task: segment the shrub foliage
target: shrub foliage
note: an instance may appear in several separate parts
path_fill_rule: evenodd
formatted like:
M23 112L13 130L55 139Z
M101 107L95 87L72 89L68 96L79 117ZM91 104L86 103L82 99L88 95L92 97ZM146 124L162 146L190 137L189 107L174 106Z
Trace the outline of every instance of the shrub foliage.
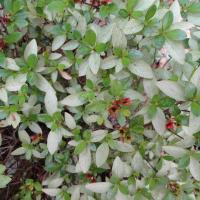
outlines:
M20 199L28 200L49 198L59 200L147 200L195 200L200 198L200 89L200 4L198 0L100 0L79 0L75 1L69 0L1 0L0 17L0 125L2 132L1 136L2 152L5 144L3 131L9 129L13 138L17 136L17 141L10 155L11 161L7 159L0 166L0 187L2 188L13 184L14 173L4 170L13 159L26 160L34 165L40 163L42 174L37 178L27 175L21 177L19 190L10 199Z

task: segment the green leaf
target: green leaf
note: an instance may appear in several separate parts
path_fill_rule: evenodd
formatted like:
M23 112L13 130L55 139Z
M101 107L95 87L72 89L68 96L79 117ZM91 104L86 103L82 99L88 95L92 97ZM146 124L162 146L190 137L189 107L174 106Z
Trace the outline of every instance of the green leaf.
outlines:
M6 61L4 53L0 52L0 65L2 68L5 64L5 59Z
M52 122L53 120L53 119L50 115L46 114L39 114L37 117L38 121L46 123L47 122Z
M189 165L190 161L190 156L186 155L185 156L179 159L178 164L179 168L183 169L187 167Z
M154 46L159 49L161 49L163 46L165 42L165 37L160 35L156 36L153 38L153 40Z
M190 82L186 82L185 86L184 87L184 91L186 99L189 100L193 99L196 95L197 94L197 90L196 86L192 83Z
M4 175L0 175L0 188L2 188L6 187L6 186L11 180L11 178L7 176Z
M171 98L166 96L166 97L160 99L159 102L158 101L160 107L165 108L170 107L174 105L176 101L175 100Z
M28 83L32 86L36 84L37 82L37 78L38 80L37 75L35 72L29 72L27 75L27 79Z
M87 30L84 38L84 42L89 45L92 46L94 46L96 42L96 34L93 30L89 29L90 30Z
M197 102L192 102L191 105L191 110L194 115L199 116L200 114L200 104L196 103Z
M10 44L18 42L21 38L22 37L22 33L20 32L13 32L13 33L6 35L5 38L4 38L7 43Z
M62 12L63 12L66 6L64 2L62 1L53 1L49 4L48 5L49 12L50 11L59 12L57 13Z
M103 52L107 50L107 44L105 43L97 43L95 49L97 53L99 53Z
M121 96L123 92L123 87L120 81L114 80L111 82L111 86L110 91L113 96Z
M118 190L119 189L121 193L126 194L126 195L129 194L128 188L129 187L124 184L120 183L118 186Z
M128 0L127 3L126 7L128 12L130 13L137 4L139 0Z
M6 168L4 165L0 164L0 174L3 174L5 172Z
M146 15L145 16L145 21L149 21L155 14L157 9L156 5L152 5L147 11Z
M185 32L179 29L174 29L176 30L172 30L165 33L165 35L168 39L177 41L181 41L187 38L187 36Z
M75 153L76 154L80 154L86 147L86 142L85 141L81 141L75 148L74 154Z
M191 13L200 13L200 3L198 2L193 2L187 7L187 11Z
M119 15L123 18L127 18L128 17L128 13L126 9L120 9L119 11Z
M147 113L150 119L152 119L155 115L157 111L157 107L154 105L150 105L148 108L148 109Z
M173 15L172 11L168 11L164 16L162 20L162 29L165 30L167 29L172 25L173 21Z
M36 67L38 60L36 55L33 54L29 56L27 60L27 63L29 67L34 68Z

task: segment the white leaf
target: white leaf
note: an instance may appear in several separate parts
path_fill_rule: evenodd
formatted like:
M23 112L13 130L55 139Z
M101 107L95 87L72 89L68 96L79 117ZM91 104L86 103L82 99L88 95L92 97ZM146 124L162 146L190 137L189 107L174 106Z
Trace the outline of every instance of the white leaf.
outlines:
M80 43L75 40L70 40L70 41L63 45L61 49L64 50L72 50L76 49L79 45L79 44Z
M124 96L131 99L132 100L136 100L136 99L141 101L145 101L145 97L141 94L135 90L129 89L125 91Z
M58 53L51 53L49 56L49 60L57 60L62 57L62 54Z
M114 161L113 163L112 170L112 174L120 178L123 178L124 176L124 164L118 156L117 156Z
M143 158L142 158L141 154L137 151L133 158L132 162L131 163L131 164L133 168L136 172L141 172L143 168L144 164Z
M108 182L97 182L99 183L95 183L87 184L86 183L85 188L93 192L98 193L105 193L111 188L112 184Z
M32 39L28 44L25 49L24 53L24 57L26 61L30 55L36 55L37 57L37 51L38 51L37 47L37 43L35 39Z
M18 148L11 153L11 155L15 156L20 155L21 155L25 154L26 150L25 151L24 147L20 147Z
M125 152L132 152L134 150L132 145L130 144L119 141L118 140L116 144L117 144L116 150L117 149L118 151Z
M165 48L166 48L168 52L174 60L181 64L184 64L185 60L185 51L184 47L182 43L173 41L167 40L165 44Z
M147 9L156 1L154 0L139 0L137 4L134 9L137 10L142 11Z
M124 33L128 35L129 34L134 34L142 30L143 29L143 25L139 22L133 19L130 19L126 24L123 30Z
M25 84L26 80L26 74L20 74L16 76L10 76L6 79L6 83L5 88L9 91L19 91L24 84Z
M42 189L42 191L43 192L48 195L52 197L56 196L56 195L62 190L58 188L46 188Z
M15 71L19 71L20 68L19 67L16 63L14 59L10 58L6 58L6 67L11 70Z
M64 180L65 179L61 177L57 174L52 174L54 175L49 176L47 179L42 182L42 185L48 186L50 188L56 188L60 186L60 184L61 186Z
M76 94L72 94L68 96L59 102L63 105L67 105L68 106L75 107L83 105L85 103L84 100L81 99L80 95Z
M38 124L34 122L31 122L29 125L29 129L33 132L38 134L42 134L42 130Z
M88 67L88 59L84 60L79 66L79 70L78 68L79 74L79 78L81 76L85 76L86 75L89 68Z
M119 188L115 197L115 200L129 200L131 199L127 196L129 195L126 195L120 192ZM128 186L127 185L127 187L128 187Z
M107 135L108 131L106 130L95 130L97 131L93 131L91 134L91 142L99 142Z
M109 147L107 143L103 143L97 148L96 155L96 163L97 167L99 167L103 165L106 161L108 157L109 153Z
M166 130L166 122L165 115L161 109L159 108L157 108L157 111L153 119L152 118L152 123L154 127L154 128L159 135L163 136Z
M97 74L99 69L100 63L100 55L95 52L91 54L90 54L88 62L90 68L93 73L93 74Z
M7 103L8 99L7 90L6 92L5 88L0 88L0 100L4 102L5 103Z
M71 196L71 200L80 200L80 187L78 186L76 187L75 187L73 191Z
M159 89L166 95L178 101L183 101L185 100L184 96L184 92L183 89L177 82L168 80L161 80L163 81L158 81L156 84Z
M58 35L60 36L56 36L53 41L52 44L52 51L56 51L58 49L63 45L66 40L66 35Z
M121 28L118 28L116 24L113 26L112 35L112 43L113 47L126 48L127 44L127 40L124 33L119 29Z
M72 115L66 112L65 113L65 124L69 127L67 128L74 129L76 128L76 123Z
M79 160L80 168L83 173L87 173L90 167L91 163L91 154L90 149L88 146L84 151L80 153L79 158Z
M153 78L153 72L151 68L146 62L142 61L137 61L134 63L129 65L129 67L128 67L131 72L141 77L151 79Z
M58 149L59 143L61 142L62 136L56 132L50 131L52 132L49 132L47 140L47 147L51 155L53 155Z
M187 152L186 150L180 147L176 146L163 146L163 148L162 146L163 150L171 156L173 156L175 158L179 158L185 155Z
M12 113L8 116L7 121L8 124L13 126L13 128L17 128L17 127L21 121L20 115L18 113L14 112L15 113Z
M117 61L116 57L112 56L110 56L108 57L103 60L102 59L101 68L104 69L110 69L116 66L116 59Z
M51 85L43 76L38 73L37 76L37 81L35 85L38 89L46 93L48 93L48 91L53 90L52 86Z
M173 23L181 22L182 20L181 12L181 8L179 4L178 0L175 0L172 4L170 8L171 12L172 11L174 18L173 19Z
M143 82L143 84L144 90L148 97L152 98L154 95L158 93L158 89L155 83L156 83L155 80L144 79Z
M192 157L190 157L190 162L189 166L190 172L194 178L195 179L198 181L200 181L200 165L199 161Z
M192 76L191 81L198 89L200 85L200 67L198 67L195 71Z
M47 111L47 112L49 115L53 115L57 110L58 105L57 98L55 91L51 90L49 90L46 94L44 99L45 107Z
M200 116L196 116L191 112L190 111L189 124L189 130L188 131L191 135L198 132L199 130L200 132Z
M25 130L19 130L18 132L19 140L23 143L25 143L30 144L31 142L31 140L28 134Z
M60 70L59 72L62 77L67 80L71 80L72 79L71 75L69 75L66 71L62 71Z

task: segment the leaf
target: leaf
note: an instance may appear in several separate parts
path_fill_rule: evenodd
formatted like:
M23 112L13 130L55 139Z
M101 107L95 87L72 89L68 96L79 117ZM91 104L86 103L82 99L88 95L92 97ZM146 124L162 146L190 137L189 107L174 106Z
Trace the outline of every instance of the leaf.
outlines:
M117 61L116 57L112 56L110 56L102 60L101 67L103 69L110 69L116 66L116 59Z
M173 15L172 11L168 11L164 16L162 20L162 26L163 30L166 30L167 29L172 25L173 21Z
M6 187L6 186L11 180L11 178L7 176L4 175L0 175L0 188L2 188Z
M109 153L109 147L107 143L102 143L97 149L96 154L96 158L95 156L96 160L96 163L97 167L101 167L106 161L108 157Z
M37 51L38 51L37 47L37 43L35 39L32 39L28 44L25 49L24 52L24 56L25 60L28 60L28 58L30 55L34 55L37 56Z
M134 7L135 7L139 0L128 0L127 3L126 7L128 12L131 13L132 12Z
M93 30L89 29L90 30L87 30L85 34L84 41L85 43L91 46L94 46L96 42L96 34Z
M6 92L5 88L0 88L0 100L4 102L5 103L7 103L8 99L7 90Z
M57 109L58 105L57 98L56 94L54 90L49 90L46 94L44 99L45 107L47 111L48 114L51 115L52 115L56 112L58 108Z
M13 32L13 33L6 35L5 38L4 38L7 43L10 44L18 42L21 38L22 37L22 33L20 32Z
M57 132L50 131L47 138L47 147L49 151L49 152L52 156L58 149L59 143L61 142L62 138L62 136Z
M53 40L52 45L52 51L56 51L57 50L63 45L66 40L66 35L58 35L60 36L56 36Z
M155 3L155 0L139 0L137 4L134 9L135 10L139 11L143 11L147 9L154 3Z
M171 12L172 10L173 16L173 23L181 22L182 21L181 10L183 8L181 8L178 0L175 0L170 7Z
M6 168L4 165L0 164L0 174L3 174L5 172Z
M126 48L127 46L127 40L124 34L120 29L121 28L118 28L116 24L113 26L112 37L112 43L113 47Z
M63 105L67 105L68 106L75 107L83 105L85 102L83 99L82 100L79 94L72 94L68 96L59 102Z
M53 12L57 12L60 13L64 11L65 7L65 3L62 1L52 1L52 2L48 4L48 9Z
M115 177L116 176L120 178L123 178L124 176L124 164L118 156L117 156L114 161L113 164L112 169L112 173Z
M176 146L163 146L163 148L162 146L163 150L171 156L173 156L175 158L179 158L184 156L187 152L186 150L180 147Z
M61 49L66 51L70 51L75 49L78 48L79 44L80 43L75 40L72 40L63 45Z
M198 2L193 2L187 7L187 11L191 13L200 13L200 3Z
M191 105L191 109L192 113L196 116L200 116L200 104L196 103L197 102L192 102Z
M199 160L198 162L195 158L191 157L190 156L190 161L189 168L190 172L194 178L195 179L198 181L200 181L200 165Z
M155 15L157 9L156 5L152 5L147 11L146 15L145 16L145 20L148 21Z
M100 55L95 52L91 54L90 54L88 63L90 68L93 73L93 74L97 74L99 70L100 64L100 59L101 61L100 56Z
M83 151L86 147L87 146L85 141L81 141L75 148L74 154L75 153L76 154L80 154L82 151L83 153Z
M98 182L96 183L86 184L85 187L86 189L96 193L105 193L111 188L112 184L108 182Z
M118 188L121 193L127 195L129 194L128 186L122 183L120 184L119 184Z
M169 31L165 33L166 37L171 40L180 41L185 40L187 37L186 33L183 31L179 29L175 29L170 31Z
M130 34L134 34L139 32L143 29L144 25L140 22L133 19L130 19L125 25L124 29L123 30L124 34L128 35Z
M28 134L25 130L19 130L18 133L19 139L22 143L29 144L31 143L31 140Z
M14 91L12 92L16 91L19 91L23 85L24 85L26 81L26 76L28 75L24 74L20 74L18 75L14 77L15 76L10 76L6 79L6 83L5 88L9 91Z
M185 51L184 47L182 43L168 40L165 42L165 46L169 54L174 60L181 64L184 64L185 60Z
M74 129L76 128L76 122L71 114L70 114L66 112L65 113L65 124L69 127L67 128Z
M138 150L135 154L131 163L133 170L137 172L141 172L142 170L144 165L144 161L140 153L139 152Z
M90 149L91 148L87 147L84 149L85 150L81 152L79 156L79 162L81 170L83 173L87 173L91 165L91 154Z
M129 67L128 67L130 71L138 76L145 78L152 79L154 77L153 72L150 66L145 62L140 60L141 61L137 61L134 63L129 65Z
M176 82L168 80L161 80L163 81L158 81L156 84L159 89L166 95L178 101L185 101L183 88Z
M116 149L121 152L132 152L134 150L132 145L127 143L124 143L120 141L117 141L116 145Z
M54 197L62 190L58 188L43 188L42 191L43 192L48 195L52 197Z
M163 136L166 130L166 121L165 116L163 112L160 108L157 108L156 114L155 115L152 120L152 123L156 131L159 135Z
M20 147L16 149L10 154L14 156L21 155L22 155L26 153L26 149L25 151L24 147Z
M95 130L97 131L93 131L91 134L91 142L99 142L104 139L108 132L107 130Z
M18 65L17 65L14 59L10 58L6 58L6 68L10 69L8 70L19 71L20 69Z

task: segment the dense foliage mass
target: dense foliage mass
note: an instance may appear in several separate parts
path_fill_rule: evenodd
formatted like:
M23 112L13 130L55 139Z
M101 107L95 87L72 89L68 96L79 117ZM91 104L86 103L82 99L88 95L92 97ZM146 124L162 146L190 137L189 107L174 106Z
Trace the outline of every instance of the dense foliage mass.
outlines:
M0 188L4 188L0 198L27 200L35 199L78 200L188 200L200 199L200 44L200 4L198 0L100 0L77 1L67 0L0 0L0 132L0 155L2 161L0 167ZM23 168L23 164L20 176L15 176L20 169L18 163L29 163L28 167ZM8 133L11 140L15 138L15 142L8 143ZM7 151L8 146L13 146Z

